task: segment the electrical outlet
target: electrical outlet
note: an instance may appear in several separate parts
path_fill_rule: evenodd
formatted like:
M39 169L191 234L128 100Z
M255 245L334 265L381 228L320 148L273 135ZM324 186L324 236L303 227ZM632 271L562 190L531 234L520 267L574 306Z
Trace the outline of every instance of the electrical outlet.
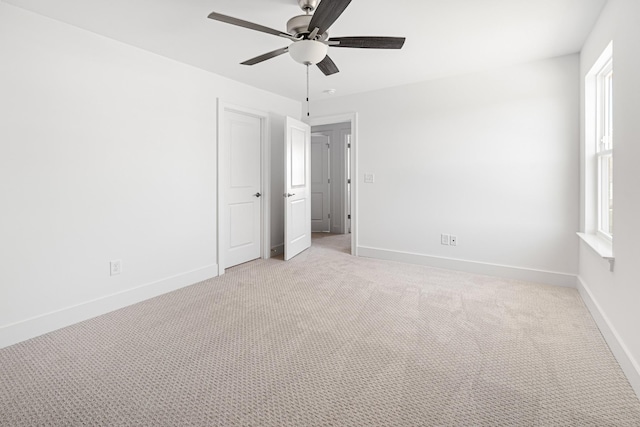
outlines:
M121 273L122 269L122 261L120 260L114 260L110 262L110 274L111 276L118 275Z
M450 238L450 245L453 246L457 246L457 236L453 235L451 235Z
M450 239L450 235L446 234L441 234L441 244L444 245L449 245Z

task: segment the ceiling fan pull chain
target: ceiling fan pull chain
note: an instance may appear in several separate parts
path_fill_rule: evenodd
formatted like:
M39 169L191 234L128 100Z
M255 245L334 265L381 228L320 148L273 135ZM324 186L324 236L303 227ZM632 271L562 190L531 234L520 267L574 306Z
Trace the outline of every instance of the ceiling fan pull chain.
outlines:
M307 105L307 117L310 117L310 109L309 90L309 64L306 64L307 74L307 93L306 97Z

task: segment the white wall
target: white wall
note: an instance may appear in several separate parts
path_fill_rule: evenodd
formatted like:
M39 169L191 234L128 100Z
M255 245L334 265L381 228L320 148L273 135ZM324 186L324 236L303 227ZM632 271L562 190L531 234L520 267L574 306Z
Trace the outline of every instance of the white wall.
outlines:
M524 278L574 286L577 269L579 200L579 59L577 54L484 73L455 77L357 95L317 101L313 107L314 115L319 116L355 111L359 113L358 162L359 166L358 215L359 230L358 253L365 255ZM458 247L440 245L440 233L456 234ZM375 184L363 184L364 173L375 173Z
M273 113L275 117L300 115L301 103L261 91L0 2L0 203L0 260L0 347L215 275L216 271L216 99ZM109 277L109 260L122 259L123 272L120 276Z
M587 303L636 392L640 397L640 312L638 305L640 301L640 273L638 269L640 258L640 169L638 165L640 158L640 79L640 27L638 19L640 15L640 3L636 0L609 0L598 21L583 48L581 58L581 73L584 100L584 77L609 43L613 40L614 86L614 126L615 130L614 149L614 236L613 248L615 259L615 272L609 272L609 263L601 259L584 242L580 247L579 268L580 290ZM584 167L582 184L584 188Z

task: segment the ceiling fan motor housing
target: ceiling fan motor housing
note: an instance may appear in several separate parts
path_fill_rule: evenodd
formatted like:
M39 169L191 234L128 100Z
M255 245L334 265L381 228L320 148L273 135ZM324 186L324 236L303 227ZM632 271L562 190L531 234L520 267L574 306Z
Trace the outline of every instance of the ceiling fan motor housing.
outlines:
M313 15L300 15L292 18L287 22L287 33L288 33L295 37L303 36L307 36L310 32L308 28ZM323 34L318 34L315 39L317 40L324 41L328 38L328 33L326 32Z
M287 32L293 36L297 36L308 33L308 27L310 22L312 18L312 15L301 15L291 18L287 23Z

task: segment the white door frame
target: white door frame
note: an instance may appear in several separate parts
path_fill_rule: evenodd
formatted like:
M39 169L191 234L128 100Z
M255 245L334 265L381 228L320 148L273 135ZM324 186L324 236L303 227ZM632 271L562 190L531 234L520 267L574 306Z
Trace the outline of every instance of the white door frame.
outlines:
M270 190L271 163L270 148L270 126L268 113L226 102L218 98L217 103L217 147L216 154L217 174L216 178L217 196L216 223L217 240L217 253L218 275L224 275L226 265L222 248L228 246L228 242L224 240L226 236L221 231L226 216L223 210L226 200L225 190L221 184L221 178L227 171L228 165L221 161L220 148L224 142L224 116L227 111L253 116L260 119L261 127L261 194L261 258L266 259L270 257L270 201L271 197Z
M357 149L358 135L358 114L354 112L350 113L344 113L335 115L318 117L312 117L307 121L310 126L317 126L348 122L351 123L351 210L351 254L358 257L358 224L357 220L358 208L358 202L357 193L359 176L358 173Z

